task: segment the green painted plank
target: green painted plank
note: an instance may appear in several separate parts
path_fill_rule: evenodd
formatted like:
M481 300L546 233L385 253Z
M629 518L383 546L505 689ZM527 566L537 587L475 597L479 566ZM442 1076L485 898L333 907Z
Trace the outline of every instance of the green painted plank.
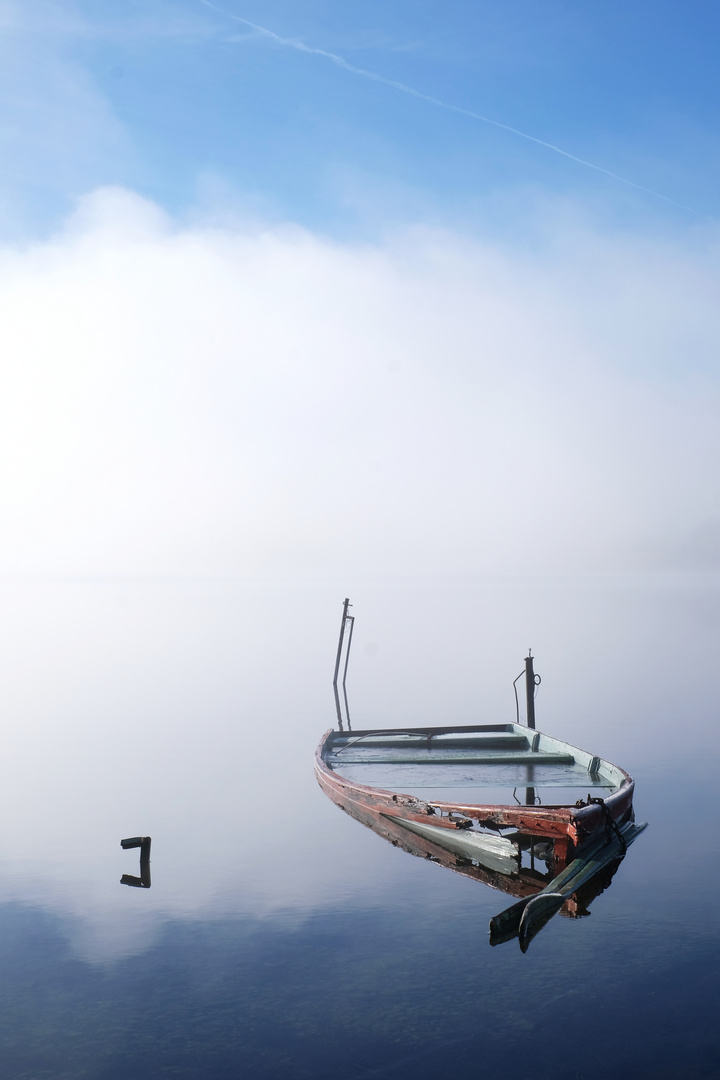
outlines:
M433 750L422 755L418 754L411 756L357 758L344 755L328 755L326 760L329 766L371 765L453 765L462 766L474 764L524 764L537 766L550 765L567 765L575 763L575 758L569 753L531 752L533 751L503 752L465 755L458 757L448 756Z
M335 743L376 735L395 735L402 734L419 735L433 735L445 733L453 733L514 732L516 724L508 723L503 724L435 726L428 727L410 725L406 728L392 728L358 729L351 732L333 732L332 738Z
M387 818L407 830L435 843L445 850L472 860L503 875L517 875L519 868L519 851L517 845L508 838L476 832L472 830L454 830L396 817Z
M412 749L416 747L423 749L476 747L506 749L514 747L529 749L529 743L526 736L519 734L510 734L496 735L491 733L486 735L467 736L455 738L443 736L430 741L424 736L418 735L398 736L382 738L374 736L344 744L350 749L358 748L362 750L366 748L403 748ZM341 746L337 753L344 752Z

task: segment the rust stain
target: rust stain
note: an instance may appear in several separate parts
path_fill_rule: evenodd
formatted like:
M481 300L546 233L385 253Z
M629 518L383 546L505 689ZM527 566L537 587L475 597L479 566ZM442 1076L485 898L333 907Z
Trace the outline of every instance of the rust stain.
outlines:
M538 806L480 805L439 801L429 803L410 794L395 793L349 780L331 769L324 760L324 753L334 733L332 728L324 735L315 753L315 773L320 786L338 806L348 802L359 810L381 813L385 818L400 817L426 823L431 819L433 825L451 829L458 827L449 815L459 815L488 828L514 828L524 835L548 839L554 843L557 863L566 863L583 844L598 837L606 828L606 816L602 806L595 804L585 806L551 805ZM627 773L619 789L605 799L605 805L615 823L622 823L632 812L634 780Z

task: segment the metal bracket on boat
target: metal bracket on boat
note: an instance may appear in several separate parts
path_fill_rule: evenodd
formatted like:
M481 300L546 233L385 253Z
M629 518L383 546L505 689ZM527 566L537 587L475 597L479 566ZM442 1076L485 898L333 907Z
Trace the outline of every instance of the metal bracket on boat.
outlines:
M592 797L588 792L587 805L600 805L605 816L606 838L609 843L613 839L613 834L617 837L623 856L626 852L627 848L626 840L614 819L610 810L603 797Z
M120 840L122 849L140 848L140 877L124 874L121 879L121 884L135 887L146 888L151 888L150 862L151 836L139 836Z

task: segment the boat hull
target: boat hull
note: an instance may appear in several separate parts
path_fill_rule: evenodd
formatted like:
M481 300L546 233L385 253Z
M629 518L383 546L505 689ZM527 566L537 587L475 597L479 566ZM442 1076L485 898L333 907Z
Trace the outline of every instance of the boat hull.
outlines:
M395 818L451 829L477 827L493 830L514 829L523 836L549 839L554 845L556 867L565 863L576 851L605 833L609 837L614 827L632 820L634 781L623 769L539 733L530 732L532 749L520 753L498 749L498 740L509 739L523 731L516 725L475 725L452 728L444 727L413 729L371 729L348 734L330 730L326 732L315 753L315 771L318 782L326 794L339 805L349 802L359 809L381 814L390 821ZM553 748L564 748L572 759L587 765L588 770L605 768L612 771L615 789L598 801L577 800L574 804L521 805L473 802L464 800L424 799L412 794L361 783L357 778L344 775L332 764L333 758L337 761L338 747L359 746L373 739L375 745L397 745L409 737L427 739L428 747L433 739L443 739L443 746L468 747L493 740L492 760L501 764L511 760L542 764L551 759ZM402 776L402 758L397 772ZM480 758L465 757L471 762Z

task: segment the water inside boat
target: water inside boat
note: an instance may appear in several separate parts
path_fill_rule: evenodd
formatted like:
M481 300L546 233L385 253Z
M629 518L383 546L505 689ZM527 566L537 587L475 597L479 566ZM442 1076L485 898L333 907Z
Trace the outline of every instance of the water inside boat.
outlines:
M567 744L515 724L482 727L412 731L336 733L325 756L326 764L345 779L382 790L406 794L418 794L427 801L449 801L483 805L526 804L530 788L534 804L571 805L589 793L605 796L618 788L623 778L621 771L611 764Z

